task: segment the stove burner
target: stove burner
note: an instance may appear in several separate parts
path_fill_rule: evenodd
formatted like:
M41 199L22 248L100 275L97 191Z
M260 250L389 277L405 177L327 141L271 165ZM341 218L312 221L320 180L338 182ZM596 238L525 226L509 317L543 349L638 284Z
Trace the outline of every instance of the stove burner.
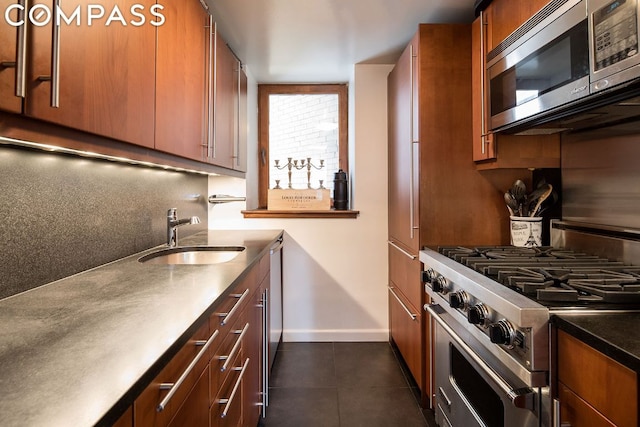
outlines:
M541 303L563 303L567 302L585 304L603 303L610 304L640 304L640 268L586 254L550 247L527 248L508 246L488 246L475 248L453 247L440 247L439 252Z

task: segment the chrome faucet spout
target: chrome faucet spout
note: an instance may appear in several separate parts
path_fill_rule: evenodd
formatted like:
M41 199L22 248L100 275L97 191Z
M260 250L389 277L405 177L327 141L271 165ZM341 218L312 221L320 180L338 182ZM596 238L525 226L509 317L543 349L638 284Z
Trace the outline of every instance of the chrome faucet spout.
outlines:
M177 242L178 236L177 228L180 226L190 224L200 224L200 218L196 216L189 218L178 219L177 214L177 208L170 208L167 213L167 243L169 247L173 247L177 246Z

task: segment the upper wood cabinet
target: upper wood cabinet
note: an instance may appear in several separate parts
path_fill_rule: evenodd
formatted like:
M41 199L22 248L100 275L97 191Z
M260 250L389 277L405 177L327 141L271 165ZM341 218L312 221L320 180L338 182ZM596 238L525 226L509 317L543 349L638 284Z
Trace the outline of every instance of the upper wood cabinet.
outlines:
M44 26L27 25L26 96L24 100L24 113L28 116L80 130L147 147L154 147L155 40L157 28L149 23L148 16L145 24L140 26L122 25L120 21L106 25L106 18L98 20L91 25L84 21L79 25L62 23L57 27L51 24ZM129 0L125 1L105 0L100 3L108 11L112 11L116 3L121 10L128 11L135 3L143 6L146 14L156 2L149 0ZM87 2L76 0L64 1L65 10L85 9ZM52 1L40 2L52 10Z
M490 131L489 125L490 113L489 100L490 96L486 70L486 57L489 51L499 44L502 40L546 4L547 0L536 0L529 2L513 2L502 0L494 0L472 24L472 127L473 160L478 162L477 167L481 169L516 168L560 168L560 135L518 135L498 134Z
M551 0L532 0L524 1L502 0L493 0L485 10L486 20L489 30L486 35L488 52L493 49L508 36L528 19L545 6Z
M212 135L207 148L206 158L208 162L231 169L234 167L234 150L236 130L236 104L237 82L236 77L240 64L229 47L216 29L213 40L214 46L213 100Z
M155 149L200 161L205 159L208 125L207 108L209 82L211 78L209 49L211 20L210 16L197 0L180 2L169 2L164 5L167 18L163 26L157 27L156 80L155 135Z
M8 25L5 19L0 19L0 109L11 112L18 113L22 113L22 100L21 96L17 95L19 82L17 80L17 71L19 62L18 53L18 48L19 40L23 40L24 35L20 32L25 28L19 28ZM14 1L6 0L0 0L0 10L5 11L10 4L14 3ZM18 20L18 11L14 9L9 16L14 22Z

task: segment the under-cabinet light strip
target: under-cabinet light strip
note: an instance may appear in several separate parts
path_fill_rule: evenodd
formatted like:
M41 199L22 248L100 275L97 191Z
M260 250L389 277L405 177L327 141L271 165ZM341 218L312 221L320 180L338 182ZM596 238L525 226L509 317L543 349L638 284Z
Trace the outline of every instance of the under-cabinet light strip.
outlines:
M66 148L53 145L9 138L0 136L0 144L25 147L45 151L65 154L69 154L81 157L112 161L119 163L141 166L178 172L182 172L195 173L203 175L218 176L218 174L161 164L131 159L124 157L101 154L93 152Z

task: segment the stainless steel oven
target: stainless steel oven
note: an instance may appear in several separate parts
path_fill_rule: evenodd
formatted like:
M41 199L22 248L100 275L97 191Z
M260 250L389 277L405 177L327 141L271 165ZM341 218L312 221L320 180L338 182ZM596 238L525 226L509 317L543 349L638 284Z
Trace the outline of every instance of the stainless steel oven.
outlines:
M551 426L553 417L552 394L557 393L552 377L552 368L549 317L555 314L578 312L596 314L603 311L640 311L640 267L636 261L640 250L640 232L625 228L564 221L551 221L551 246L530 248L509 246L482 246L471 248L448 246L420 250L420 260L424 266L422 277L430 305L424 306L434 325L434 389L436 422L442 427L492 426L510 427ZM598 249L605 248L606 255L599 254Z
M509 374L495 357L487 354L481 355L474 350L480 348L473 337L469 336L437 304L426 308L434 321L435 365L436 421L440 427L460 426L471 427L475 426L492 427L518 426L531 427L540 425L539 389L527 387L523 382Z

